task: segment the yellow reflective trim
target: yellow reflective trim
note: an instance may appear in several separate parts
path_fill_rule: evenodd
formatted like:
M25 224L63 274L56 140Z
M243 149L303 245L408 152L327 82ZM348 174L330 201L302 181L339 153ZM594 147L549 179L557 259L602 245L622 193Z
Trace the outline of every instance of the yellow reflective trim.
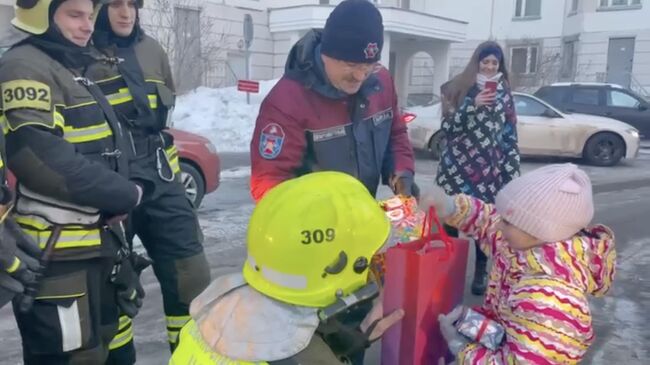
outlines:
M96 101L91 101L89 102L88 102L77 104L70 106L64 106L65 109L72 109L96 104Z
M132 322L131 318L125 315L121 316L120 315L118 330L122 330Z
M82 293L68 294L70 295L52 296L39 296L34 299L41 300L62 299L78 298L83 296L87 293L83 292L80 292Z
M145 79L145 82L149 82L161 84L164 84L164 81L155 79Z
M117 334L110 343L109 346L109 350L114 350L116 349L124 346L133 340L133 327L129 327L127 330Z
M107 100L108 100L111 105L117 105L125 103L133 100L132 96L128 88L120 88L117 93L110 94L106 95Z
M18 257L14 257L14 260L11 266L5 270L10 274L16 271L20 266L21 262L19 258Z
M174 174L176 174L180 173L180 168L178 152L177 148L174 144L165 150L165 151L168 157L170 164L170 166Z
M68 142L73 143L78 143L89 142L99 140L111 136L113 134L107 122L105 121L99 124L87 127L80 128L76 128L69 126L64 126L64 137Z
M8 121L5 115L3 114L1 115L0 116L0 124L2 128L3 135L7 135L10 130Z
M148 94L148 96L149 104L152 109L156 109L157 107L157 95L155 94Z
M191 315L186 315L184 316L166 316L167 327L180 329L181 328L191 319Z
M57 126L63 129L65 125L65 120L63 115L55 110L53 114L54 125L55 127Z
M4 162L2 158L0 156L0 168L3 168L4 166Z
M118 74L118 75L105 79L103 79L95 82L98 83L96 84L103 83L116 80L122 78L121 74Z
M168 342L170 342L172 344L176 344L178 341L180 330L176 331L168 331Z
M55 246L56 249L60 249L97 246L101 245L100 233L98 229L92 230L71 230L63 231L58 241ZM50 231L40 231L23 228L24 232L36 241L41 249L44 249L47 241L51 233Z

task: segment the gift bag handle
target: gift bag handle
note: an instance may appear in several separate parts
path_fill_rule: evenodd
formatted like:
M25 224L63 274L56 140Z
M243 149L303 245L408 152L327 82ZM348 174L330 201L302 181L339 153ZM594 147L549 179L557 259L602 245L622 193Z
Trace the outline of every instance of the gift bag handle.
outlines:
M431 206L425 216L421 237L421 240L428 242L433 239L433 232L434 224L437 229L437 232L445 245L447 255L445 255L445 259L448 259L453 252L454 248L453 242L450 236L448 235L440 221L439 217L436 210L434 206Z

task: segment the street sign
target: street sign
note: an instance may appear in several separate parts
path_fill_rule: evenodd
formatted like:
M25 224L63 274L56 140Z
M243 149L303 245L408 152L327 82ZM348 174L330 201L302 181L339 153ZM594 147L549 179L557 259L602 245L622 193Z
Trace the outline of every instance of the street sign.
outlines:
M259 93L259 83L258 81L246 80L238 80L237 88L239 92L240 91L250 93Z

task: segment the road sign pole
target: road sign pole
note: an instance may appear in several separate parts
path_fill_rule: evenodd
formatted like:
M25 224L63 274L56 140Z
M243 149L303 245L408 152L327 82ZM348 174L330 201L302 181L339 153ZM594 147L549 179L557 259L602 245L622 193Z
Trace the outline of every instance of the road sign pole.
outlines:
M245 14L243 24L243 31L245 46L246 80L250 80L250 47L252 43L254 36L254 26L252 16L249 14ZM246 93L247 100L247 104L250 104L250 92Z

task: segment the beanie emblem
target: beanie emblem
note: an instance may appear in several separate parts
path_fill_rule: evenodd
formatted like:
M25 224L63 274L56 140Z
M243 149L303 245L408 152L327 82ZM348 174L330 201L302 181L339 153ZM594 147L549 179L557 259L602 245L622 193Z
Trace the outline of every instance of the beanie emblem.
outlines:
M368 59L374 59L379 52L379 48L376 42L371 42L373 43L368 43L368 44L364 50L365 58Z

